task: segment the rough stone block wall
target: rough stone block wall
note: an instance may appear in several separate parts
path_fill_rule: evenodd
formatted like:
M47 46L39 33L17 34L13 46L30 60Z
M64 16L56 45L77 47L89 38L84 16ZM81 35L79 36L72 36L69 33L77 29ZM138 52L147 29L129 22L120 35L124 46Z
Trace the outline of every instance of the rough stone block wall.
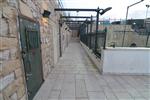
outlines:
M67 48L69 42L68 37L70 37L72 36L67 34L69 33L70 35L70 32L68 31L70 31L68 26L64 23L61 28L62 37L61 35L62 43L62 52L66 51L65 50L65 48Z
M42 54L41 53L42 59L42 63L44 78L45 80L50 72L51 72L52 68L57 61L59 57L59 36L58 32L59 28L59 22L60 14L62 14L63 13L53 11L55 10L53 9L59 6L58 5L55 0L0 0L0 52L0 85L1 83L0 90L0 100L27 100L26 85L24 69L23 62L22 63L21 49L19 36L20 36L19 30L18 15L22 15L38 21L40 25L41 44L41 48ZM71 36L69 32L64 30L62 26L62 33L61 31L62 37L64 34L64 39L62 39L63 43L62 41L63 50L67 47L68 43L69 42L66 42L70 40ZM52 13L51 14L49 18L43 18L42 14L44 10L48 10ZM68 40L67 41L67 36L68 36Z
M24 80L24 76L22 68L21 59L19 48L18 34L17 23L17 11L16 6L17 8L17 4L16 0L11 0L13 1L7 0L1 0L0 3L1 6L0 11L0 100L26 100L26 92Z

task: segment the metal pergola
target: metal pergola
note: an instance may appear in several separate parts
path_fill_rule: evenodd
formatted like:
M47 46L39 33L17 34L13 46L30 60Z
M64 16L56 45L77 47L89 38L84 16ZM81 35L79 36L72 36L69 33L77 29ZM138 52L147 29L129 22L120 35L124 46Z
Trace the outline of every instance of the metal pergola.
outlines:
M95 46L95 52L97 51L96 48L97 48L97 34L98 34L98 27L99 27L99 13L100 15L103 15L104 13L112 9L112 7L109 7L105 9L101 9L98 7L97 9L75 9L75 8L56 8L54 9L55 11L76 11L76 12L79 12L79 11L84 11L84 12L96 12L98 14L96 15L96 38L95 38L95 44L96 44ZM64 16L64 17L62 16L63 18L67 18L68 17L69 18L69 16ZM74 16L74 18L79 18L79 17L76 16ZM92 20L92 17L91 17L91 20ZM83 18L85 18L84 16ZM73 18L73 15L72 18ZM82 18L80 17L80 18Z
M61 17L61 21L66 23L70 28L70 29L75 30L79 30L81 24L86 23L87 24L91 24L91 26L93 21L94 23L93 18L93 16L61 16L60 19ZM87 19L85 20L72 20L72 18L77 19ZM69 19L68 20L68 18L69 18ZM90 20L89 21L89 19L90 19Z

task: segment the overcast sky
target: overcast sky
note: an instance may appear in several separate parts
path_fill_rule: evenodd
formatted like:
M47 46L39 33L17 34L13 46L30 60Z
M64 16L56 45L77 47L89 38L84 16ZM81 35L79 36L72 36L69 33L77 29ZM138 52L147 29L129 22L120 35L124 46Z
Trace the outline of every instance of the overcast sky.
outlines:
M138 1L141 1L139 0L62 0L64 7L65 8L92 8L96 9L99 5L99 8L103 8L112 7L112 10L109 11L102 16L100 16L101 19L105 18L108 19L106 18L117 19L123 19L125 18L127 6L128 6ZM148 4L150 5L150 0L144 0L143 2L134 6L130 7L129 12L128 18L130 19L131 18L136 19L141 18L145 18L146 16L146 11L147 9L145 5ZM84 16L82 15L88 16L92 15L95 16L96 14L97 13L87 12L70 12L71 15L76 15L81 16L79 15ZM148 16L149 18L150 16L150 9L149 7Z

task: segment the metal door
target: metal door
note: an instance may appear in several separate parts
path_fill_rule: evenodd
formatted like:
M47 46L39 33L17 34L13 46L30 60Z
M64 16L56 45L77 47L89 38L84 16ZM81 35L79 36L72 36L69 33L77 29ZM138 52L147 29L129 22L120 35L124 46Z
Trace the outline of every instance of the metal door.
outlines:
M38 90L43 82L42 66L41 55L40 39L39 24L33 21L27 19L21 18L19 16L20 28L20 35L22 51L22 55L24 66L26 78L27 87L28 95L29 100L32 100Z

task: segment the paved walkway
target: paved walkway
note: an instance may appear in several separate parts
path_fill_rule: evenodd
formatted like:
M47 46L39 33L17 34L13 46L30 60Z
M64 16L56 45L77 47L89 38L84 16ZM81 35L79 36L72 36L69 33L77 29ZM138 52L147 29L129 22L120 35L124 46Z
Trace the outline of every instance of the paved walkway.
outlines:
M150 82L148 81L150 77L146 76L132 76L112 75L100 75L99 73L90 60L79 43L77 42L72 42L66 50L59 62L47 79L35 97L34 100L150 100Z

